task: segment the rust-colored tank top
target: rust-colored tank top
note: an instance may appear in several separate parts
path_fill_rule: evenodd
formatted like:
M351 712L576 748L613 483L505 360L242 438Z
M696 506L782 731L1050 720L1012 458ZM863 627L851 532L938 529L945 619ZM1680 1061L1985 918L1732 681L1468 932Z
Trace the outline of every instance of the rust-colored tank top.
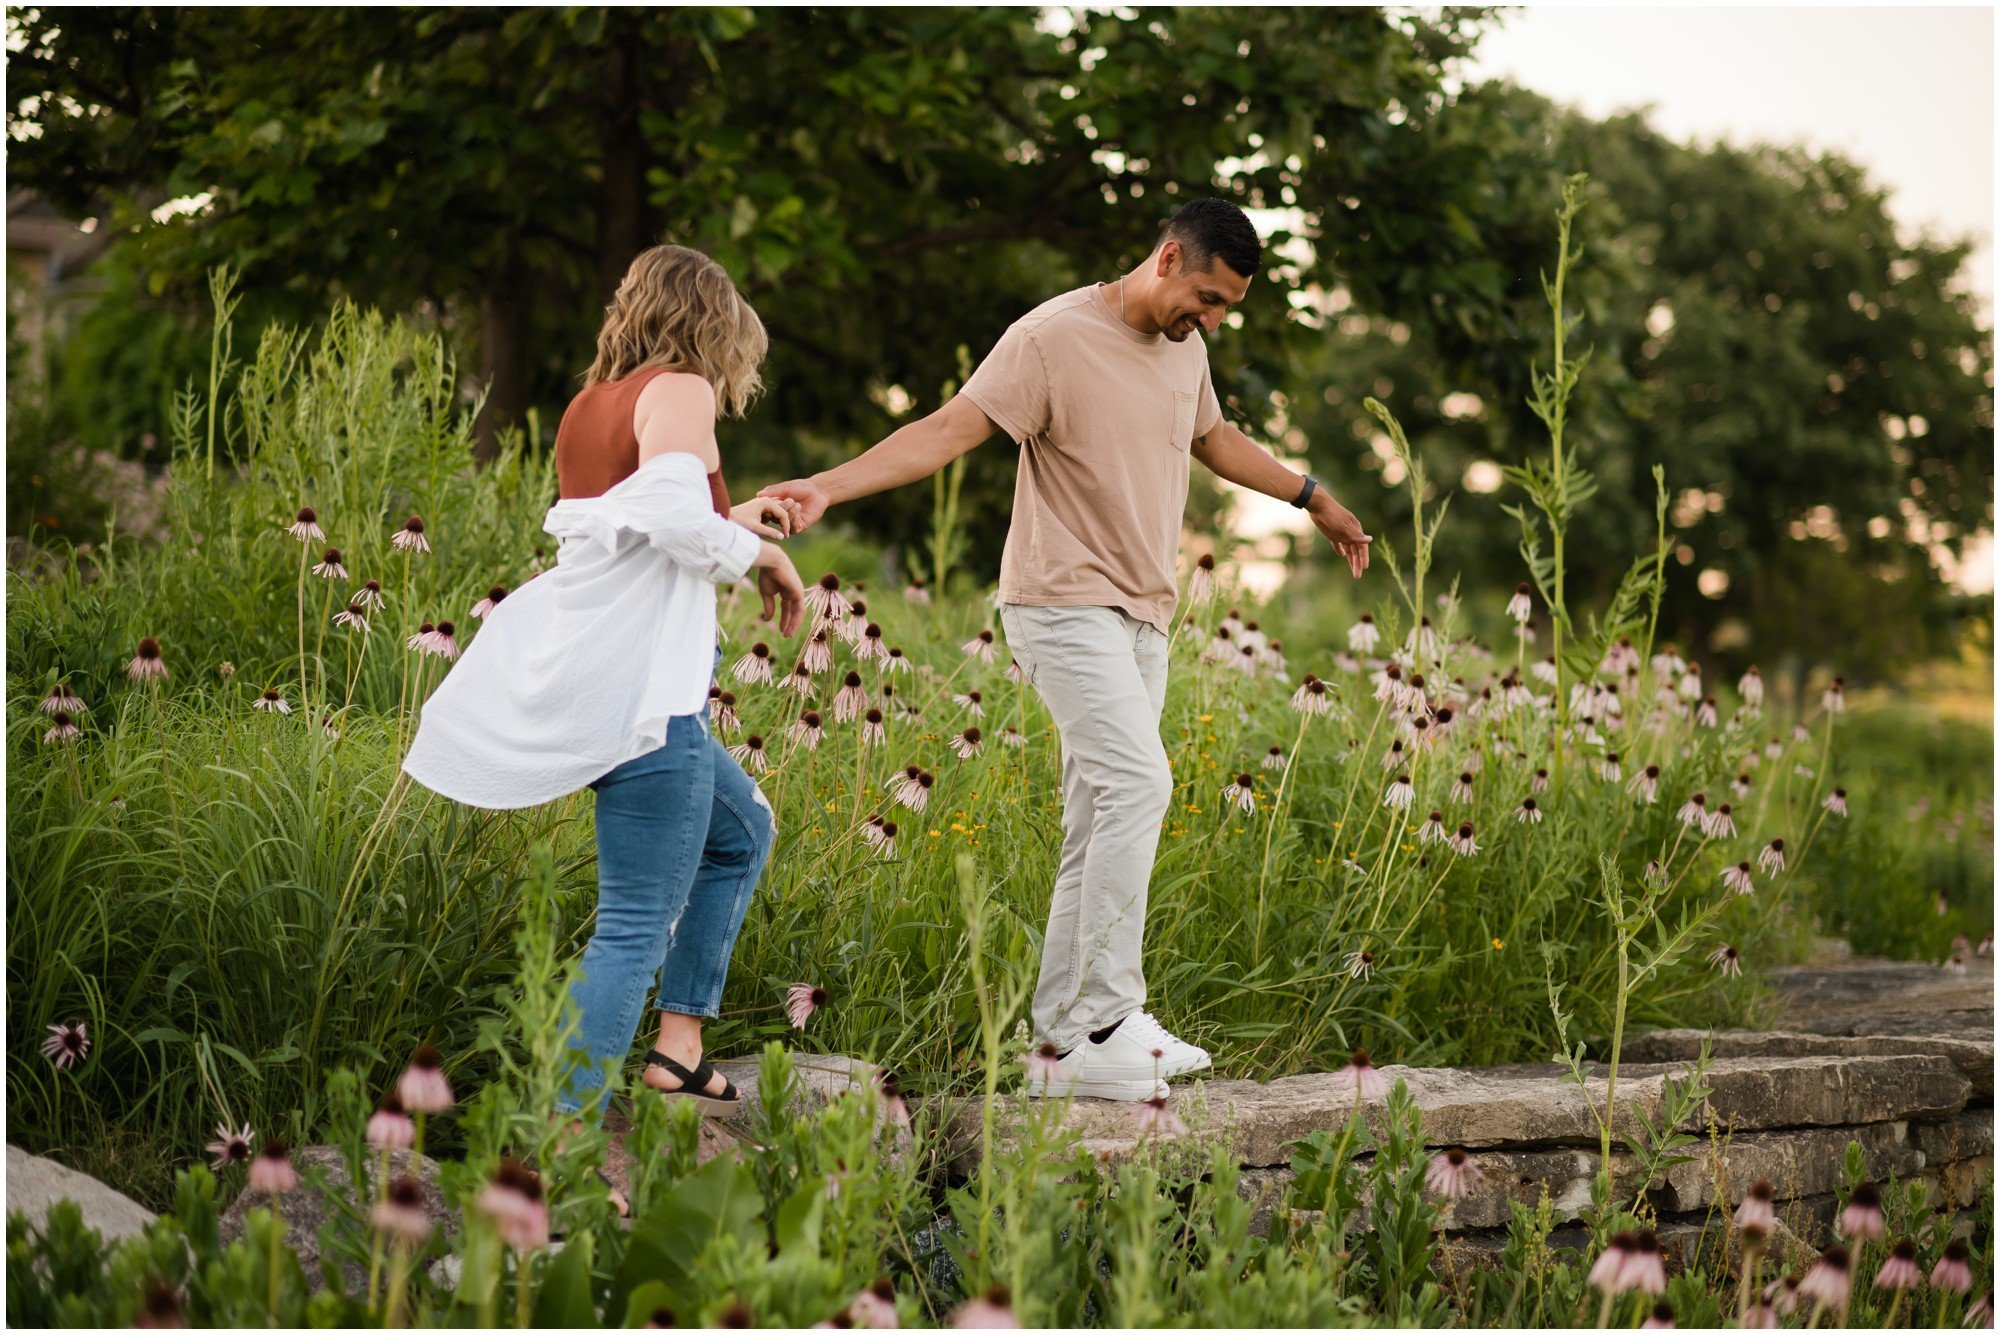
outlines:
M560 498L566 499L598 497L637 470L639 445L632 423L637 398L654 377L671 368L647 367L616 380L589 385L572 400L559 424L555 447ZM716 512L726 518L731 510L727 488L719 469L707 475Z

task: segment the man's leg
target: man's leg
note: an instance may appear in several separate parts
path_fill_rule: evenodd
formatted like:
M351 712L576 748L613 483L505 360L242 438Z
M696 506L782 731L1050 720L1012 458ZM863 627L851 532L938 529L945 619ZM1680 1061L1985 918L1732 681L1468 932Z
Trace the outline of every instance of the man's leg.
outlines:
M1011 605L1002 610L1010 642L1048 708L1062 739L1065 779L1064 850L1034 1005L1035 1028L1059 1049L1069 1049L1091 1032L1115 1024L1145 1005L1142 946L1148 887L1163 815L1171 797L1171 772L1159 735L1155 687L1141 667L1140 632L1151 629L1115 609L1088 607L1041 608Z

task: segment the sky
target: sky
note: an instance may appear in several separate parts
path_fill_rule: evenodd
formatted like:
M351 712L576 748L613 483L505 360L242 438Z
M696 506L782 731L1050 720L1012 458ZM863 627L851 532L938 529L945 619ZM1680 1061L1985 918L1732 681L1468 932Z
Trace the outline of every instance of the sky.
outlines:
M1990 320L1993 306L1994 151L1994 13L1990 7L1572 7L1548 5L1514 9L1483 38L1463 72L1468 81L1500 76L1597 116L1651 105L1654 125L1683 140L1796 143L1841 153L1863 164L1891 191L1891 211L1900 223L1947 235L1974 235L1983 243L1967 270Z

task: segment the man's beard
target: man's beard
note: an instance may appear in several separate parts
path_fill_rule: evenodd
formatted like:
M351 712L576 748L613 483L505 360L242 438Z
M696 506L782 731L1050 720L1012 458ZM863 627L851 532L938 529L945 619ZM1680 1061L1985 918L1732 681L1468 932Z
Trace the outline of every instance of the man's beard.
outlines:
M1176 343L1183 342L1195 332L1196 324L1190 320L1174 322L1163 331L1168 340Z

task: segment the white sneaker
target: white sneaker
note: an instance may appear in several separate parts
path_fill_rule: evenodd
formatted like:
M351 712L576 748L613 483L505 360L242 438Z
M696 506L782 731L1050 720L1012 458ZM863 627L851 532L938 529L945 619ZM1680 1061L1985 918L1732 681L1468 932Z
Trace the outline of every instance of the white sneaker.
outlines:
M1082 1037L1071 1051L1055 1063L1055 1071L1045 1079L1034 1073L1027 1078L1026 1091L1031 1097L1090 1097L1133 1102L1166 1097L1169 1093L1160 1058L1154 1056L1155 1045L1127 1034L1128 1024L1123 1024L1101 1044Z
M1147 1011L1141 1010L1130 1015L1119 1026L1119 1033L1130 1032L1143 1046L1159 1052L1159 1070L1162 1078L1170 1078L1209 1068L1212 1064L1211 1056L1206 1050L1185 1041L1168 1031Z

